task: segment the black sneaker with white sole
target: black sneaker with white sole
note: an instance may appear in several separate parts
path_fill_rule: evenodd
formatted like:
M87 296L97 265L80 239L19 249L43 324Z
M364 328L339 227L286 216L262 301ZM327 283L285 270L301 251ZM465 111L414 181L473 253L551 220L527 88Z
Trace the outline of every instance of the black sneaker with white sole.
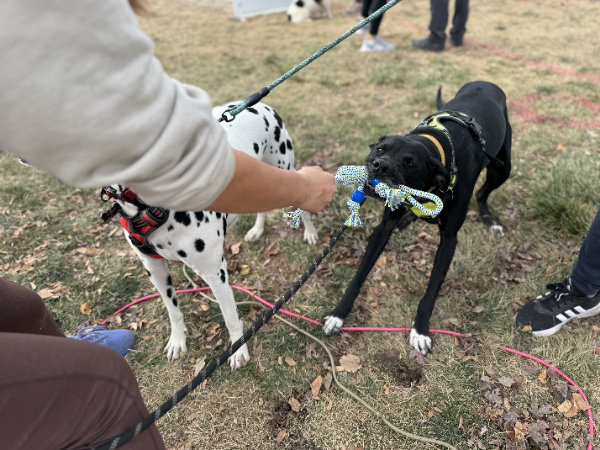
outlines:
M586 296L573 286L570 277L559 283L547 285L548 292L527 303L517 314L515 319L518 327L530 326L533 335L539 337L549 336L559 331L561 327L576 318L586 318L600 314L600 292L591 298Z

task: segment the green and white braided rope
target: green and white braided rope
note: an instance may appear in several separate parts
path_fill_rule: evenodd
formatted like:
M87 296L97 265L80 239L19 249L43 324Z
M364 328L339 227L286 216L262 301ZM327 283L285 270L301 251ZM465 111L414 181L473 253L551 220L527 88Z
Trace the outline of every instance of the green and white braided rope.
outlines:
M407 201L425 215L432 217L436 217L443 209L443 202L439 197L433 194L415 189L402 185L396 188L392 188L376 179L371 179L370 183L379 196L386 199L386 205L393 211ZM358 189L352 192L351 198L347 203L351 213L344 225L355 227L362 227L364 224L358 213L360 206L364 200L364 185L370 180L366 169L364 166L342 166L338 170L335 176L336 186L359 185ZM284 219L292 228L298 228L300 223L300 217L303 211L299 209L283 214ZM431 209L426 207L417 201L413 196L429 199L436 204L436 209Z

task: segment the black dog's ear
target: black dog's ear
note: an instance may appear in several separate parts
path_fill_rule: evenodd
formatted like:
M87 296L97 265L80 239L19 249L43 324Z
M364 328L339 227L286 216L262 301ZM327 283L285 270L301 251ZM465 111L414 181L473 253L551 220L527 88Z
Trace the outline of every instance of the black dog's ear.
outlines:
M432 165L431 163L432 171L432 186L439 189L443 191L447 190L450 183L450 174L441 162L436 159L432 159Z
M384 136L380 136L378 139L378 142L380 142L387 137L385 134Z

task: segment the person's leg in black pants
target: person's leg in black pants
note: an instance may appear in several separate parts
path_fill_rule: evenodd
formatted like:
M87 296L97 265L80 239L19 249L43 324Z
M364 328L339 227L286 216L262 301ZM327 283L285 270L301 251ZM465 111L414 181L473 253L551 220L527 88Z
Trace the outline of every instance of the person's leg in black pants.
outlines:
M364 27L368 32L367 36L364 41L360 51L391 51L395 49L395 45L387 43L380 37L378 35L379 28L384 15L381 15L370 23L370 24ZM364 0L363 3L362 14L364 18L381 8L386 4L386 0Z
M451 44L455 46L459 46L463 45L463 37L466 31L466 25L468 17L469 11L469 0L456 0L455 8L455 12L452 24L454 25L450 31L450 40Z

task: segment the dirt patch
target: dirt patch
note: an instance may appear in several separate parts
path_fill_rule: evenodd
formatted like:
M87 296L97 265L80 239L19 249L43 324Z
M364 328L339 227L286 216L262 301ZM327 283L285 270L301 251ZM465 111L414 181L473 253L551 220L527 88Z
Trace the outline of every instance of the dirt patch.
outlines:
M400 352L394 348L386 351L378 353L372 357L377 368L393 377L398 384L407 387L419 383L423 375L422 368L400 358Z
M272 419L269 424L271 433L273 437L280 445L292 450L323 450L313 442L304 438L299 425L307 418L307 412L305 408L301 408L299 412L295 413L288 402L282 401L276 408Z

